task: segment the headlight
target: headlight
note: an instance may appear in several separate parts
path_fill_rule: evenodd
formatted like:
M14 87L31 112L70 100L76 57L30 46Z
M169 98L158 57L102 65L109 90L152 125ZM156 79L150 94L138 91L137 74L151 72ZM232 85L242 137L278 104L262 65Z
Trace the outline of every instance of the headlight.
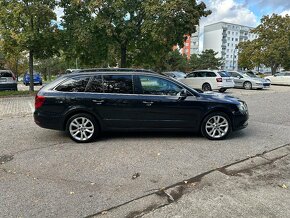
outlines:
M240 104L238 106L239 111L244 112L248 110L247 107L247 106L244 102L240 102Z

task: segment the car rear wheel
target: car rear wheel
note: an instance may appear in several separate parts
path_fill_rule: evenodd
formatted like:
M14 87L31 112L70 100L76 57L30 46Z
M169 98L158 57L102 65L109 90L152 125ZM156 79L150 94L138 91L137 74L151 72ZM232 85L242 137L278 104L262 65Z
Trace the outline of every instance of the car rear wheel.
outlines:
M202 90L205 91L212 91L212 89L209 83L205 83L204 85L203 83Z
M223 88L219 89L219 92L224 93L227 89L226 88Z
M201 127L201 131L204 137L205 137L211 140L221 140L227 137L228 135L232 130L231 120L229 118L225 113L219 112L215 112L213 113L208 115L204 120Z
M251 90L252 89L252 85L251 82L245 82L244 85L243 85L246 90Z
M73 116L69 119L67 123L66 130L69 135L71 139L79 143L85 143L93 141L99 134L99 127L95 119L92 115L84 113L80 113Z

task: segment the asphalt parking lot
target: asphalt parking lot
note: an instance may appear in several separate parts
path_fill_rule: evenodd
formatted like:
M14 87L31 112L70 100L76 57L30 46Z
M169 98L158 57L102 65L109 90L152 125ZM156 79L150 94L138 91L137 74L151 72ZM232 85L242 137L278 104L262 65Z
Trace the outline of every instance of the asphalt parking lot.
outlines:
M249 126L244 130L232 134L226 141L210 141L200 136L191 134L141 133L113 133L103 135L101 139L93 143L85 144L77 144L71 141L64 133L42 129L35 125L32 118L33 104L33 97L11 98L0 98L0 190L0 217L85 217L127 202L137 198L151 193L159 189L208 171L290 143L290 116L289 112L290 104L290 87L273 86L268 90L244 90L240 89L230 90L226 93L239 97L247 102L250 112ZM132 179L137 172L139 177Z

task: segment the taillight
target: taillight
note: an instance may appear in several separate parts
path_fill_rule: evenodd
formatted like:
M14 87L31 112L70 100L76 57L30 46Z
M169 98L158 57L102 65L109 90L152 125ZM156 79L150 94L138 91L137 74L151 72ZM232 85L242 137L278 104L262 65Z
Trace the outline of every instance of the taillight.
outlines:
M218 82L222 82L223 81L222 78L216 78L217 83Z
M44 96L40 96L36 95L35 100L35 109L36 109L40 108L43 104L45 100L45 97Z
M15 82L16 78L14 74L12 74L12 77Z

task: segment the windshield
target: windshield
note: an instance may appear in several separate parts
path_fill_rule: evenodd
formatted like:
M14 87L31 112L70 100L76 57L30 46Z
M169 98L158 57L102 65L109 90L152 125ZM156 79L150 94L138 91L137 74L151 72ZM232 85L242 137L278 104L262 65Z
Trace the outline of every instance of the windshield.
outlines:
M174 75L178 78L183 78L187 75L185 73L181 72L174 72Z
M258 78L255 74L247 73L244 74L247 76L253 78Z

